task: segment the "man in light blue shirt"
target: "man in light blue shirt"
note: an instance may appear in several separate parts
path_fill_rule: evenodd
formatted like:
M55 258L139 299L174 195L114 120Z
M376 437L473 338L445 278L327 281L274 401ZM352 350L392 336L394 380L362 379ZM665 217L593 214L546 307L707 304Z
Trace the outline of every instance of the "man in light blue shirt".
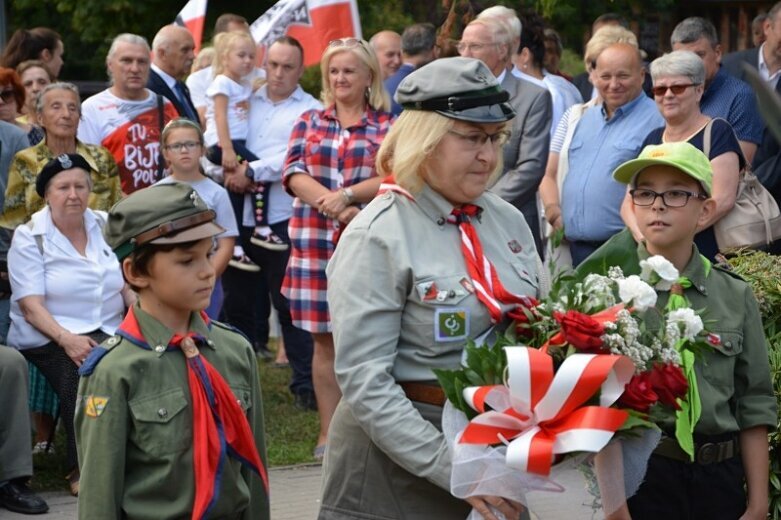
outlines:
M655 103L643 93L644 70L639 50L630 44L619 43L607 47L596 60L596 85L603 103L588 109L578 123L568 150L569 171L563 183L561 206L565 236L569 242L574 267L613 235L625 227L619 212L627 188L613 180L612 173L616 166L638 156L643 142L650 130L665 125Z
M322 109L322 105L298 85L303 69L303 50L299 42L291 37L282 36L269 47L265 66L267 83L256 91L250 101L247 147L260 159L250 163L248 175L235 174L226 178L226 187L236 192L242 192L251 181L271 183L267 212L269 225L277 236L288 242L288 222L292 215L292 199L283 189L281 179L290 134L296 120L303 113L313 109ZM248 192L244 201L244 212L240 230L243 246L254 263L261 267L260 275L264 278L273 304L278 314L287 357L293 372L290 389L299 408L315 410L316 406L311 377L312 342L310 334L292 325L287 299L280 292L290 250L274 251L251 244L249 236L255 225L254 202ZM251 327L252 313L245 310L252 308L254 292L246 289L254 284L259 291L258 280L253 281L253 273L232 273L231 281L225 284L226 306L233 316L247 316L250 321L244 327Z

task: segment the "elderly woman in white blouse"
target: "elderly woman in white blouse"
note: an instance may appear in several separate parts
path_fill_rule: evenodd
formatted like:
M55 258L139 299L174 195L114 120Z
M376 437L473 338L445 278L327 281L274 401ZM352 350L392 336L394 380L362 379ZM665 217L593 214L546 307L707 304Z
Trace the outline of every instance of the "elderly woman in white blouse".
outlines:
M30 221L16 229L8 256L8 263L12 294L8 340L9 345L20 350L27 360L37 366L51 384L60 399L61 415L67 436L67 469L72 494L78 494L78 472L73 422L78 381L78 367L84 363L92 349L114 332L124 315L125 306L134 296L125 286L118 261L103 239L102 230L105 214L88 209L87 204L91 189L90 164L79 154L63 154L46 164L36 179L36 192L46 200L46 206L32 216Z

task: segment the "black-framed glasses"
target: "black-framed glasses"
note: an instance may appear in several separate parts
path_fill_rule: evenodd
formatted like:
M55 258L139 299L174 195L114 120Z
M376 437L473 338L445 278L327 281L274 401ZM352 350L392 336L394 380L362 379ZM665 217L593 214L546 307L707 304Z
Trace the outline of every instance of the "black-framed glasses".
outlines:
M0 98L4 103L8 103L13 100L15 99L15 91L11 88L7 89L5 89L1 91L0 92Z
M702 193L697 193L684 190L669 190L659 193L649 189L639 188L630 190L630 194L635 205L640 206L649 206L653 205L657 197L661 197L664 204L669 207L684 207L692 197L703 200L709 197Z
M482 148L489 139L493 147L500 147L506 143L509 139L511 134L508 130L504 130L491 134L481 131L475 131L467 134L452 130L448 130L448 133L452 134L460 138L465 144L468 149L475 150Z
M196 141L186 141L184 142L179 142L166 145L166 149L168 149L180 153L185 150L192 151L201 146L201 143Z
M686 89L690 87L696 86L699 84L689 83L691 84L678 85L660 86L656 86L652 88L652 92L655 97L660 97L666 95L668 90L672 91L673 95L681 95Z

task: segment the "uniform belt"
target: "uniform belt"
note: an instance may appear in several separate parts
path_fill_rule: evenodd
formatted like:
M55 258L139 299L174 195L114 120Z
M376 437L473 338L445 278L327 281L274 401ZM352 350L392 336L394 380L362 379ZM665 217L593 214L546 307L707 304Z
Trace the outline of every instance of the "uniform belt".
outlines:
M412 401L443 407L446 399L443 389L439 386L432 384L413 382L400 382L399 384L404 391L407 397Z
M695 443L694 448L695 458L694 463L706 465L722 462L740 454L740 446L737 437L736 438L721 442L715 442ZM654 454L681 461L688 463L692 463L690 456L680 448L675 438L664 436L654 451Z

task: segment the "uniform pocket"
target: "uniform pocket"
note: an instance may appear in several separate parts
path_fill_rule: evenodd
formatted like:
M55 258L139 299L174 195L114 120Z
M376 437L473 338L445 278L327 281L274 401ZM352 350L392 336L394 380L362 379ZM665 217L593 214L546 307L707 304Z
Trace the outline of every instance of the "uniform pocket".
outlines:
M237 402L245 413L246 414L248 410L252 408L252 404L251 393L250 388L246 386L230 386L231 389L237 401Z
M742 333L731 331L713 331L719 336L721 341L719 345L712 345L712 351L708 352L703 360L702 373L704 378L716 389L725 393L726 395L731 396L734 389L734 378L735 362L737 357L742 351L742 346L743 338Z
M145 396L129 401L128 405L133 418L135 433L132 437L135 444L143 451L152 455L159 456L185 450L192 442L192 427L191 414L185 413L188 403L182 388L174 388L151 396Z

